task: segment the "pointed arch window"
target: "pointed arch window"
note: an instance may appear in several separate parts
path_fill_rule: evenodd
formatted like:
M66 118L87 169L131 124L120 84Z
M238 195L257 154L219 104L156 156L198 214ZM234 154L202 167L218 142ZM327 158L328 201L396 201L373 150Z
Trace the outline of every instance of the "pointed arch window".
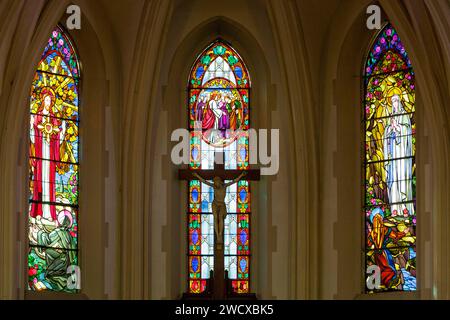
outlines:
M35 291L75 292L78 286L69 281L69 268L78 265L78 231L79 167L79 94L80 66L74 47L67 34L58 26L52 32L47 42L39 63L31 86L29 128L29 187L28 236L29 240L28 253L28 289Z
M380 286L366 285L366 292L397 291L416 291L416 164L415 160L416 146L415 132L416 128L415 115L415 75L408 55L398 34L391 24L387 24L377 36L371 48L365 65L364 78L365 99L363 104L364 116L364 184L365 188L364 207L365 231L365 255L366 267L377 266L380 272Z
M191 132L190 151L190 169L197 170L214 169L214 152L224 152L224 169L239 170L249 169L248 133L250 116L250 90L251 84L248 70L239 54L225 41L217 40L205 49L198 57L191 70L188 86L188 127ZM198 180L190 180L189 186L188 231L188 257L189 293L201 293L205 291L206 281L210 276L210 272L214 267L214 219L212 213L212 205L214 194L214 189ZM228 187L225 200L227 213L224 225L224 269L228 271L228 276L232 281L233 290L237 293L248 293L250 286L250 188L248 180L242 180ZM203 130L194 130L197 126ZM211 128L219 131L210 132ZM237 135L233 130L239 130Z

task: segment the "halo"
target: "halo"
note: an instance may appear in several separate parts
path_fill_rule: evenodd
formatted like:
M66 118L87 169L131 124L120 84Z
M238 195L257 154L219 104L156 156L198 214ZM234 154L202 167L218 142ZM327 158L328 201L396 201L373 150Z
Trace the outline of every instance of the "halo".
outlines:
M391 87L387 92L386 99L385 97L386 102L390 107L392 103L392 101L391 100L393 96L397 96L396 95L401 99L403 92L400 88L396 87Z
M41 89L40 96L42 102L46 96L50 96L52 100L52 102L54 102L56 98L56 94L54 90L50 87L46 86Z
M393 87L389 89L387 93L387 97L391 97L395 95L401 96L403 95L403 91L399 88L397 87Z
M373 223L373 220L376 215L380 215L383 219L384 218L384 214L383 210L378 207L374 209L373 209L370 215L370 222Z
M63 210L61 211L60 211L57 217L58 224L61 226L63 222L65 217L67 217L69 219L70 223L68 227L69 229L72 226L73 222L73 218L71 213L67 210Z
M387 106L392 107L392 97L396 95L400 98L401 101L403 95L403 91L399 88L395 86L387 90L386 96L384 98L384 105Z

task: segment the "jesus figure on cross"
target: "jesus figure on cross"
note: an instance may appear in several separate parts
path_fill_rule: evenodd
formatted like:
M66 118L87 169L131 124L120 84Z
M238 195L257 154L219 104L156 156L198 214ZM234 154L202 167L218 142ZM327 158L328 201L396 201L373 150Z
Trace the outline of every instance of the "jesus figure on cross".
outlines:
M210 182L201 177L198 173L194 172L193 175L197 178L203 183L213 188L214 190L214 199L212 205L212 210L214 218L214 226L218 244L223 244L223 237L224 221L227 215L227 212L225 203L226 189L233 184L241 180L248 172L243 171L237 178L225 184L221 177L217 176L213 177L213 183Z

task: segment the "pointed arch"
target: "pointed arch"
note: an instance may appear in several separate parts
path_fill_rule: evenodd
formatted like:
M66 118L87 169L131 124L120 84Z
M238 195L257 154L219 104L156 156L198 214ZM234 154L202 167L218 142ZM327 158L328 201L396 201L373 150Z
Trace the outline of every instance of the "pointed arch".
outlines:
M30 97L29 156L29 191L28 235L29 240L28 261L28 289L35 291L77 292L80 288L77 284L70 281L69 268L78 266L78 240L79 156L79 106L80 64L74 45L62 27L57 26L51 33L41 57L32 83Z
M191 70L188 85L189 130L191 131L190 154L190 168L194 170L214 168L214 152L225 152L225 169L249 169L248 131L250 123L250 96L251 82L248 70L243 60L230 44L218 38L199 55ZM212 214L213 188L197 180L190 180L189 185L188 235L188 258L189 292L201 294L206 290L206 282L214 265L214 219ZM228 187L225 199L227 211L224 227L224 267L232 281L232 286L235 293L249 293L250 286L250 186L248 181L243 180Z
M368 283L366 287L367 292L394 291L416 291L416 162L415 133L416 129L415 116L415 75L408 55L398 34L392 25L388 23L379 33L373 43L368 55L364 70L364 100L363 104L364 124L364 197L365 251L366 270L371 266L378 266L380 273L380 288Z

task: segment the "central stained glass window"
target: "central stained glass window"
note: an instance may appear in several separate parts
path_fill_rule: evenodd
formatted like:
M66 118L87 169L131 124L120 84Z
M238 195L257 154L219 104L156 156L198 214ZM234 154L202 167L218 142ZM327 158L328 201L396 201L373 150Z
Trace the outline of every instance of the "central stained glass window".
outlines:
M230 45L221 40L217 40L205 49L198 57L191 70L188 86L188 124L191 132L190 149L190 169L197 170L214 169L214 153L223 152L225 156L224 163L225 169L242 170L249 168L248 132L250 115L249 111L251 82L248 71L241 57ZM232 287L235 293L248 293L250 286L250 227L251 215L249 181L244 179L228 187L225 200L227 213L224 225L224 267L232 281ZM214 267L214 220L212 212L212 204L214 196L213 188L197 180L190 180L189 185L188 233L188 268L190 293L201 293L205 291L206 281L210 276L210 272ZM195 130L197 125L202 130Z

